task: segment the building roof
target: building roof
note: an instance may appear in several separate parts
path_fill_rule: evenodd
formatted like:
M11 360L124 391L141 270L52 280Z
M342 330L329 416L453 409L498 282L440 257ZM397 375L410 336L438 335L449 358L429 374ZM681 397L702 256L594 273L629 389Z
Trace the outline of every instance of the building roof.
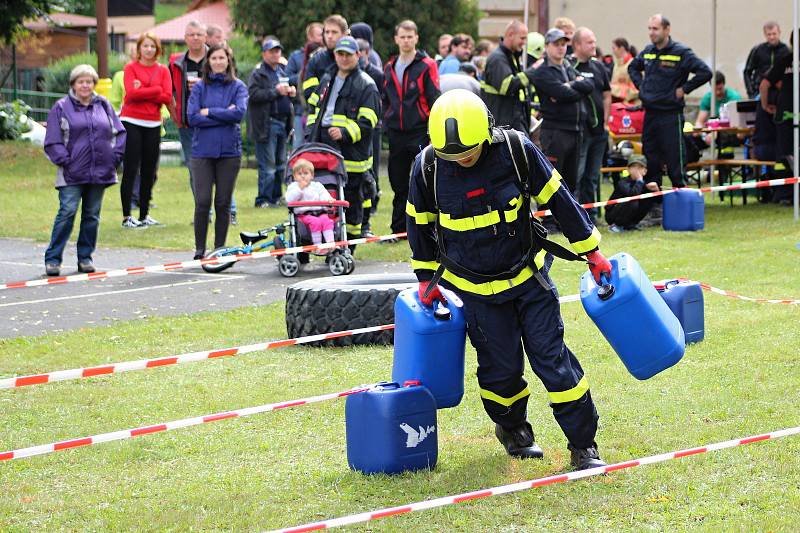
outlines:
M147 31L154 33L162 42L182 42L184 39L185 28L187 23L193 20L206 24L213 23L221 26L226 37L232 33L233 27L231 20L230 11L225 1L217 1L200 8L190 11L176 18L164 22ZM129 40L136 40L138 35L129 36Z
M47 16L47 20L43 17L25 22L25 28L32 31L40 31L47 30L54 26L65 28L92 28L97 26L96 18L86 16L63 13L52 13Z

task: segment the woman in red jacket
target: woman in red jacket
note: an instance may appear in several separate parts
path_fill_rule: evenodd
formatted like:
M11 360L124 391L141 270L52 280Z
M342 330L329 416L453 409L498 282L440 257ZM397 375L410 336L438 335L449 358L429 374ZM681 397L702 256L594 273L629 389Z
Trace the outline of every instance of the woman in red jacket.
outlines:
M128 228L144 227L161 224L148 215L152 189L160 152L161 106L171 102L171 79L167 67L157 62L162 52L160 41L154 34L148 32L142 34L137 41L135 60L127 64L124 69L125 98L120 114L120 118L127 132L127 142L125 151L121 195L123 215L122 227ZM140 173L139 220L131 217L131 200L136 173Z

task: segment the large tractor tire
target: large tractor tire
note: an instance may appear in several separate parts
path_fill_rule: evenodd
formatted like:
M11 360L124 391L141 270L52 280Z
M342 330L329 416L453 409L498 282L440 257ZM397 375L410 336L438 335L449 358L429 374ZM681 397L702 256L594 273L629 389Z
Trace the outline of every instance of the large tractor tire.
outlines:
M394 305L397 295L403 290L417 285L416 276L409 274L360 275L334 278L328 277L302 281L287 288L285 314L288 334L290 338L389 324L394 323ZM334 338L309 344L320 346L342 346L370 344L393 345L393 330L388 330Z

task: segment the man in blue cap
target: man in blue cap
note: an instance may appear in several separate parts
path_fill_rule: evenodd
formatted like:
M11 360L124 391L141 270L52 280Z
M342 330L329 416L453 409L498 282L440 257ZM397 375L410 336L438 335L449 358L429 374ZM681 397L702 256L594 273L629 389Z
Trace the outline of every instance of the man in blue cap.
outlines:
M359 66L359 45L353 37L347 36L339 38L334 48L335 64L326 71L314 93L309 96L308 103L310 107L307 125L306 136L308 141L326 143L336 148L342 153L348 177L344 190L345 198L350 204L345 211L348 238L360 238L363 209L362 187L365 181L374 180L372 173L372 133L377 124L380 107L380 97L375 83Z
M282 198L281 185L286 165L286 141L293 122L293 109L291 100L296 94L296 88L289 85L285 67L281 64L282 44L276 39L267 39L262 46L262 62L258 64L252 72L248 84L249 101L248 112L248 132L255 143L258 168L258 192L255 202L255 207L276 207Z

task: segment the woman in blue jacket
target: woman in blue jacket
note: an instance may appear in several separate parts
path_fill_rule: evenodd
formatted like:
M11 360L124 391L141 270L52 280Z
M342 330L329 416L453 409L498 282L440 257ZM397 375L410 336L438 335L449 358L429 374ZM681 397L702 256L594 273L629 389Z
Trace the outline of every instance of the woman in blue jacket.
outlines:
M235 77L232 54L228 48L217 45L209 48L203 67L201 80L192 88L187 107L188 124L193 130L191 168L194 181L195 208L194 219L195 243L195 259L203 258L205 254L208 220L212 196L212 189L216 187L214 198L215 224L214 249L224 247L230 220L231 200L241 161L241 141L240 124L246 112L248 95L246 85Z
M70 90L68 95L58 100L48 114L48 125L44 145L46 156L58 167L55 187L59 193L59 209L54 221L50 243L45 253L45 267L47 276L56 276L60 274L63 252L72 231L75 217L81 204L81 218L77 246L78 271L84 273L95 273L92 257L97 241L100 213L104 190L109 186L117 183L117 168L125 152L126 132L109 101L93 92L99 76L91 65L82 64L73 68L70 74Z

